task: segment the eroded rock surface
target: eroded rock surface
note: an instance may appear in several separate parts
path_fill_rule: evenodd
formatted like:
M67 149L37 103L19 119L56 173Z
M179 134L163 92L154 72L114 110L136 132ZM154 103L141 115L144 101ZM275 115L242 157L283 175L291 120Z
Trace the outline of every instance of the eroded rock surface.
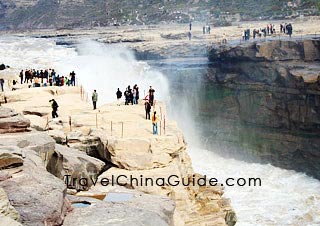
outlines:
M105 163L95 158L88 156L87 154L76 149L69 148L65 146L60 145L56 144L54 152L47 166L48 171L54 175L62 180L66 181L67 178L70 182L68 188L80 190L86 190L92 185L92 181L94 181L102 170L105 165ZM72 182L74 178L78 180L82 178L92 178L88 180L88 184L82 186L78 183L75 183L75 187ZM65 177L68 175L68 178Z
M22 116L21 114L18 114L14 111L10 109L2 107L0 107L0 134L8 133L12 133L23 132L27 131L28 127L30 127L30 121Z
M67 226L80 225L88 225L99 226L110 225L119 226L117 225L125 226L129 225L136 226L148 226L152 225L167 226L172 225L175 206L173 201L166 197L144 194L130 190L123 192L110 193L109 196L116 196L108 202L108 197L103 201L81 197L71 198L71 202L76 203L89 203L91 205L79 208L75 207L73 210L66 218L63 225Z
M24 157L24 164L18 167L6 170L12 176L0 182L0 185L7 194L11 204L13 205L20 215L22 225L58 225L62 223L68 207L68 204L65 198L65 194L66 188L63 182L46 171L43 161L33 150L27 149L22 150Z

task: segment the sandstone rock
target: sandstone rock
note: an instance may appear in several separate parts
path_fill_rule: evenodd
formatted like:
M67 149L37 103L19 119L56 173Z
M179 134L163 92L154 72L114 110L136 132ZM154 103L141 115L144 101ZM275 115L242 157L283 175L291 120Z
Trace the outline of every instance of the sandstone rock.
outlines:
M30 127L38 131L45 131L48 125L47 124L47 120L39 116L35 115L25 115L24 117L28 119L28 121L29 119L31 123Z
M48 130L48 132L47 132L49 136L50 136L57 142L55 143L62 144L66 144L66 139L67 141L65 133L63 131L54 129L55 130Z
M1 107L0 108L0 134L7 133L11 133L22 132L27 131L27 129L30 125L30 121L19 114L17 114L12 110L7 108Z
M22 224L16 221L9 217L5 216L1 214L0 215L0 221L2 225L9 226L23 226Z
M100 137L105 149L99 149L99 158L104 159L111 162L121 168L132 170L137 170L157 168L166 166L177 156L186 149L183 136L182 136L180 131L177 131L175 135L169 136L163 136L155 138L126 138L120 139L108 138L102 134L96 133L95 135Z
M4 169L6 168L19 166L23 164L23 160L21 150L17 149L19 148L11 147L4 147L0 146L0 169Z
M12 205L11 205L5 192L2 187L1 189L0 187L0 215L8 217L12 219L13 220L18 220L20 219L20 215L19 214ZM0 222L2 222L1 220Z
M29 149L24 149L26 156L24 160L24 165L18 168L21 170L12 175L12 178L0 182L0 186L4 189L7 194L9 199L21 216L21 223L28 226L39 225L61 225L68 206L65 197L66 188L63 182L46 171L41 158L33 151Z
M72 131L68 133L67 134L67 144L72 148L73 148L77 149L86 153L90 156L95 157L101 159L99 153L101 153L104 149L103 144L100 139L99 137L91 135L86 135L84 134L80 131Z
M46 107L33 107L25 108L27 109L23 110L23 114L26 115L35 115L40 117L47 116L50 114L51 110L52 109L48 106Z
M108 195L106 201L102 201L80 197L73 200L74 204L81 202L89 203L92 205L80 208L75 207L71 213L67 215L63 225L67 226L80 225L91 225L95 226L114 225L119 225L126 226L124 225L140 226L159 225L163 226L172 225L174 208L174 202L168 198L154 195L143 194L138 192L129 191L126 193L110 193L109 196L116 196L108 202Z
M47 170L60 179L64 180L66 175L69 175L68 179L70 182L68 188L80 190L87 190L92 184L92 180L95 180L105 165L104 162L89 156L81 151L64 146L60 145L56 145L55 150L52 157L48 163ZM90 178L87 185L81 185L78 183L74 185L72 182L74 178L78 180L82 178Z
M49 136L44 132L29 132L29 133L7 134L0 136L0 147L5 144L7 146L16 146L23 149L28 148L33 150L37 152L40 157L41 157L45 164L49 161L54 151L55 147L55 141Z

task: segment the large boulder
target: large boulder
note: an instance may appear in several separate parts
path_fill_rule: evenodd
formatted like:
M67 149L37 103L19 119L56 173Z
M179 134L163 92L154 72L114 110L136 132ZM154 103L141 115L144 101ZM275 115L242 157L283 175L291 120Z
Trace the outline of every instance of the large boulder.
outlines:
M21 223L26 226L43 225L61 225L69 205L65 197L66 193L66 188L63 182L48 172L47 172L42 160L35 151L28 149L23 150L25 156L23 165L18 167L4 170L11 174L11 177L0 182L0 186L5 190L11 203L19 213L21 218Z
M16 113L11 109L0 107L0 134L9 133L25 132L30 126L30 121L22 116L22 115Z
M91 205L80 208L74 208L72 212L67 215L63 225L65 226L82 225L102 226L106 225L115 226L148 226L152 225L165 226L172 225L175 206L173 201L168 198L154 195L141 194L140 192L128 191L129 192L115 193L109 193L104 201L95 200L81 197L74 200L75 203L86 203Z
M78 180L82 178L87 178L89 183L81 185L78 183L73 184L72 182L68 183L68 188L80 190L86 190L92 185L92 181L94 181L102 170L105 164L105 163L99 160L89 156L85 153L75 149L69 148L65 146L59 145L57 144L54 152L47 166L47 170L53 174L57 177L63 180L67 179L71 181L75 179Z
M3 146L15 146L23 149L28 148L33 150L37 152L38 154L46 164L47 164L51 157L54 151L55 147L55 143L54 139L49 136L44 132L29 132L29 133L7 134L0 136L0 147Z
M175 157L179 155L186 150L186 146L183 135L180 131L176 131L174 135L163 136L148 138L120 138L108 137L104 134L98 131L91 133L98 137L100 137L101 141L104 145L104 149L99 148L99 158L111 162L115 165L122 169L135 170L153 169L154 168L164 167L171 163Z

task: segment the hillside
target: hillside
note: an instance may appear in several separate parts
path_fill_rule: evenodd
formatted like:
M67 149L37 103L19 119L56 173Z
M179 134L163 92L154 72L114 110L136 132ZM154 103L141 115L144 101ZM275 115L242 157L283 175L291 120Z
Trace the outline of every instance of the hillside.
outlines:
M226 18L220 15L228 15L227 20L231 18L229 15L240 13L242 19L248 20L255 19L263 19L282 18L292 16L296 16L300 13L307 15L311 15L317 13L316 6L316 0L298 0L289 5L288 1L280 0L271 0L267 1L263 0L189 0L130 0L132 1L118 0L0 0L0 29L19 29L50 28L66 28L85 27L134 24L138 24L176 23L187 23L192 19L193 21L212 22L222 23Z

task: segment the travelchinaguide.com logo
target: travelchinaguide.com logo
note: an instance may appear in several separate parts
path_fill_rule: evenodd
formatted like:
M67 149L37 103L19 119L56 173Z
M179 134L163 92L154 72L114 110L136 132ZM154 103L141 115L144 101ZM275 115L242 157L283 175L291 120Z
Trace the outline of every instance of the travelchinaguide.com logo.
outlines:
M237 186L242 187L246 186L251 187L262 187L262 182L261 178L228 178L224 180L219 181L218 179L213 177L209 177L205 175L200 177L195 175L191 177L187 178L182 178L176 175L171 175L167 177L146 177L143 175L136 176L130 175L113 175L108 178L99 178L89 177L75 178L70 175L65 175L64 178L65 184L72 187L81 186L97 185L106 186L113 186L117 185L124 186L136 187L141 186L157 186L161 187L166 186L187 186L226 186L230 187Z

